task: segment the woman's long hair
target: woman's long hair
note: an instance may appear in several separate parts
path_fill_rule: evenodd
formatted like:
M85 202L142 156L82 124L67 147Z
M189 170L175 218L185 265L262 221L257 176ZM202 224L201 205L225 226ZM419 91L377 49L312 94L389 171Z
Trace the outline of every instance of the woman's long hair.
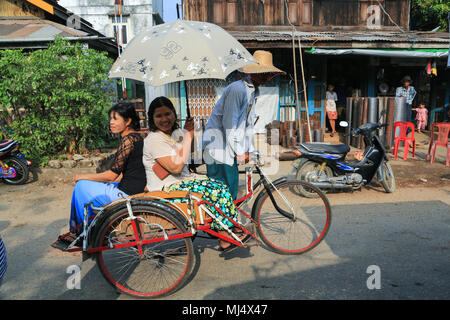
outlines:
M160 108L161 107L166 107L170 109L174 114L175 118L175 120L174 124L172 128L172 132L177 129L179 128L179 126L177 120L177 114L175 109L171 101L167 98L163 96L154 99L151 103L149 107L148 114L148 126L150 131L154 132L158 130L158 129L154 122L154 116L156 109Z
M141 127L140 126L140 120L133 104L129 102L125 101L123 101L116 104L109 110L108 114L111 119L111 116L112 112L116 112L118 114L127 122L129 118L131 121L130 127L137 131L139 131Z

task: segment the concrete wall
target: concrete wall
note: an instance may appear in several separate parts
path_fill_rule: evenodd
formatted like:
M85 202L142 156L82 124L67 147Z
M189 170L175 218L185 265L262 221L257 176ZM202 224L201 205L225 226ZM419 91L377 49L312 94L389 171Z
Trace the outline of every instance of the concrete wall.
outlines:
M108 36L113 36L111 25L110 15L114 15L114 0L59 0L58 3L69 10L78 15L92 24L94 29ZM124 0L123 13L128 15L129 23L129 30L128 43L132 38L132 37L146 28L151 27L154 23L153 13L158 13L162 18L163 12L163 0Z
M107 36L113 37L113 33L110 17L114 15L114 0L59 0L58 3L70 11L86 20L92 24L94 29ZM163 18L163 0L124 0L123 14L127 15L128 23L128 44L133 37L148 28L156 24L153 14L156 13ZM165 86L156 88L145 84L145 104L147 109L150 102L156 97L167 94ZM128 93L133 97L137 94L132 90Z

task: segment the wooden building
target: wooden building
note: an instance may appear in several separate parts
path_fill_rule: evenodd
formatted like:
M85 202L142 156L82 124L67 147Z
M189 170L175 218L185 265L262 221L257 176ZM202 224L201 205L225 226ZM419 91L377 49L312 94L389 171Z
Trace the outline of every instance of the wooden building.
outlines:
M345 117L346 98L353 96L392 96L404 75L411 75L418 93L415 103L424 102L430 109L448 106L450 98L450 81L446 66L449 47L449 33L421 32L411 31L409 26L410 18L410 0L227 0L183 0L184 19L215 23L227 30L252 52L257 49L270 50L274 55L274 63L289 74L284 77L279 77L269 85L279 87L279 101L278 120L295 120L295 92L293 86L293 64L292 43L293 33L296 49L300 39L302 46L307 86L306 91L310 115L315 129L324 129L326 125L324 102L327 83L334 84L339 97L338 108L341 118ZM187 82L186 87L194 97L189 103L200 108L193 113L202 116L207 116L220 94L215 92L217 87L221 90L227 82L203 81L196 83ZM427 76L424 71L428 63L437 63L438 76ZM306 110L301 96L302 112ZM305 91L300 87L300 94ZM301 65L297 59L297 66Z
M303 30L312 30L325 29L331 27L346 27L352 29L358 29L365 28L372 12L377 11L376 7L369 10L369 6L378 5L378 1L374 0L249 0L242 1L235 0L185 0L185 19L211 22L225 27L229 30L245 27L259 27L263 26L271 28L289 26L289 22L297 26L301 26ZM391 17L402 28L409 29L410 13L409 15L410 0L379 0ZM394 26L387 16L380 16L380 24L383 29L390 29Z

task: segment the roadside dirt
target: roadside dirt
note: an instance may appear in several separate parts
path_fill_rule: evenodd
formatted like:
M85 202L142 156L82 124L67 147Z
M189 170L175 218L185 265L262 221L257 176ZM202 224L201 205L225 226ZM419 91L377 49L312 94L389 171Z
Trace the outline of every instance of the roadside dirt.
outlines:
M404 158L404 147L400 146L398 153L398 158L394 160L393 150L388 154L391 161L391 165L393 169L396 178L397 186L402 187L442 187L450 185L450 167L445 166L446 156L446 149L442 147L438 147L436 151L436 157L435 161L432 165L427 158L430 136L429 132L419 133L415 132L416 146L415 158L412 157L412 149L411 146L406 161L402 159Z
M450 167L440 164L435 164L431 165L422 161L410 160L407 162L398 159L390 161L393 169L398 187L444 187L450 185Z

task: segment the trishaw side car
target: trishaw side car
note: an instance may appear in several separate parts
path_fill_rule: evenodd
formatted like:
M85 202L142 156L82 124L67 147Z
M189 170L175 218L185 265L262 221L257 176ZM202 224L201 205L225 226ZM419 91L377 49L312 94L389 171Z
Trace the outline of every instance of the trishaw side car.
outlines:
M83 251L83 258L94 257L105 279L120 292L144 298L159 297L173 293L184 285L193 269L194 252L193 241L199 230L238 246L247 246L236 233L238 229L256 240L256 244L264 244L268 249L280 254L302 254L316 247L325 237L329 229L331 221L331 211L329 203L323 192L308 183L283 177L273 182L265 175L258 156L255 165L246 169L247 185L246 195L234 203L244 218L248 220L246 225L238 219L235 221L227 217L235 227L229 228L215 217L214 212L225 215L220 209L202 199L202 195L198 193L179 191L146 193L123 198L98 209L87 203L85 209L85 216L79 237L68 246L67 251ZM211 229L213 219L229 233L225 236ZM241 208L252 199L257 193L250 216ZM317 197L309 198L302 196L300 190L306 189L317 194ZM88 218L89 206L97 213L90 222ZM252 177L256 172L261 179L253 186Z

